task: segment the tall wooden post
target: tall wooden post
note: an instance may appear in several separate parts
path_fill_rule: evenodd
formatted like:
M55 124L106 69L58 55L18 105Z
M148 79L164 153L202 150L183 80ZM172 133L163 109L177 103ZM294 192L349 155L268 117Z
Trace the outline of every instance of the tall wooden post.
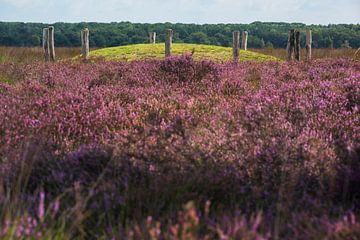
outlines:
M165 55L166 57L170 57L171 55L172 37L173 39L173 30L171 29L167 29L166 32L165 49Z
M149 32L149 40L151 44L155 44L156 42L156 32Z
M300 52L301 48L300 43L300 33L301 32L297 31L295 33L295 60L300 61Z
M49 29L47 28L43 28L43 41L42 39L44 53L44 57L46 62L48 62L50 59L49 41Z
M89 32L88 28L84 28L86 29L81 30L81 35L82 51L82 56L84 61L87 61L89 58Z
M306 61L311 61L312 57L312 33L310 29L307 29L306 34Z
M233 34L233 58L234 62L238 62L239 61L239 57L240 41L240 32L238 31L234 31Z
M50 57L50 61L55 61L55 52L54 35L54 28L55 27L51 26L47 29L49 29L49 39L48 37L49 43L49 47Z
M245 50L246 52L247 48L248 34L248 32L247 31L243 31L242 36L242 40L241 49Z
M287 52L287 60L290 61L294 59L295 47L295 30L293 29L291 29L288 34Z

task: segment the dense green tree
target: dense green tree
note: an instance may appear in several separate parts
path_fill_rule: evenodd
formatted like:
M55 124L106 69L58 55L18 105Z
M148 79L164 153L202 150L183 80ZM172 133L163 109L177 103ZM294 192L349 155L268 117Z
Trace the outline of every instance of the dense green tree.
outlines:
M220 44L218 45L225 46L230 46L231 42L231 38L229 36L225 36L225 35L221 33L217 33L213 36L218 40L216 41Z
M207 35L205 33L201 32L193 32L195 33L191 33L188 39L190 41L188 41L189 43L204 44L210 44L210 42Z
M265 45L265 48L273 48L273 44L269 41L267 41Z
M90 29L90 43L92 47L104 47L148 42L148 32L153 31L157 32L157 42L164 42L165 38L165 29L170 28L174 29L174 42L210 44L225 46L231 46L232 42L232 30L249 31L248 47L253 48L271 47L278 48L286 48L288 32L291 29L297 29L301 31L301 46L305 47L305 29L312 29L313 33L313 48L336 48L345 47L360 48L360 24L331 24L326 26L322 25L307 25L300 23L269 22L265 23L261 22L256 22L249 24L206 24L202 25L177 23L177 24L166 23L144 24L125 22L99 23L94 22L68 23L59 22L54 24L55 30L55 45L60 47L65 46L71 47L80 45L80 30L86 27ZM41 46L42 29L49 25L40 23L0 22L0 46Z
M348 40L345 40L343 44L341 44L341 47L344 48L351 48L351 47Z

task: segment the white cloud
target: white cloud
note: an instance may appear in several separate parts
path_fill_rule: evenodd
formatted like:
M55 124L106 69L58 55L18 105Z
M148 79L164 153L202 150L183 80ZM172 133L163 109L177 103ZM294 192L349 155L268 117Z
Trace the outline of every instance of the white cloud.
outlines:
M23 8L31 6L37 6L47 1L41 0L2 0L4 1L0 1L0 3L3 2L11 5L18 8Z
M360 18L360 1L356 0L343 0L340 6L337 0L232 0L119 0L0 0L0 20L53 22L54 21L69 21L73 22L82 21L100 21L104 22L117 21L148 22L185 22L206 23L231 22L274 21L281 21L315 23L346 22L359 22ZM12 9L8 12L6 9Z

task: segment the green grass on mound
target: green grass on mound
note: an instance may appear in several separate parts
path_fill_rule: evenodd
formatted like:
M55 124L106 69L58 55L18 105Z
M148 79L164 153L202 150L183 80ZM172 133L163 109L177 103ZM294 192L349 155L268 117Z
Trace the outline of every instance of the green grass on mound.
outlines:
M143 44L131 45L107 48L100 49L90 52L90 58L94 59L99 58L105 58L105 60L115 60L126 61L150 59L160 59L164 58L165 52L165 48L164 43L159 43L157 44ZM208 45L189 44L176 43L172 45L172 55L179 55L194 52L194 58L197 60L208 59L219 62L226 62L232 60L232 48ZM272 56L265 55L249 51L240 50L240 60L243 61L251 60L260 61L277 61L278 59Z

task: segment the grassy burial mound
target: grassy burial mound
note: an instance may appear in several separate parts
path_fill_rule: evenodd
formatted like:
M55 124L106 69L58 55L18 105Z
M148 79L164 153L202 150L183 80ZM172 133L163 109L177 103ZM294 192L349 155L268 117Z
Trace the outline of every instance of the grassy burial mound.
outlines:
M140 44L106 48L100 49L90 52L90 58L94 59L99 58L103 58L107 60L115 60L128 61L150 59L164 59L165 51L164 43L159 43L157 44ZM172 55L179 55L187 53L193 53L194 59L199 60L208 59L219 62L226 62L232 60L232 48L228 47L215 46L211 45L188 44L178 43L172 44ZM240 50L240 61L254 60L257 61L274 61L279 60L275 57L253 52Z

